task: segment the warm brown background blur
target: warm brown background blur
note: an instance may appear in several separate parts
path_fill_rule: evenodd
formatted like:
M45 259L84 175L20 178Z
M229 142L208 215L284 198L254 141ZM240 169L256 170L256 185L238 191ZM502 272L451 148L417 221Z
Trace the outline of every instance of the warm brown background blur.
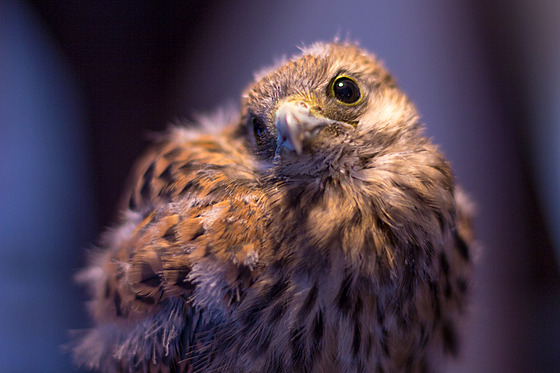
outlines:
M67 330L87 327L88 319L84 309L84 291L73 284L70 278L86 261L85 251L97 242L98 234L116 218L115 206L132 161L146 145L149 133L166 128L167 124L228 102L239 103L239 95L256 70L273 62L276 57L293 54L302 43L348 36L379 55L420 109L429 135L435 138L454 165L459 181L478 203L477 227L483 248L476 273L475 297L461 361L449 367L452 372L560 372L560 281L555 244L560 242L560 2L552 0L391 1L350 1L328 6L320 1L227 1L211 0L158 2L146 1L34 1L0 0L0 372L58 372L74 370L60 345L68 340Z

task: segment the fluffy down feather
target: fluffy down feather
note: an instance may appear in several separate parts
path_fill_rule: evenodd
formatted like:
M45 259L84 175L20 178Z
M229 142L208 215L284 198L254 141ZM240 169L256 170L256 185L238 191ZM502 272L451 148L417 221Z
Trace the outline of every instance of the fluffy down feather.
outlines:
M465 310L470 274L470 253L473 240L469 203L455 183L449 164L431 141L423 136L416 110L375 57L351 43L317 43L281 66L262 74L243 94L241 111L200 118L198 128L173 127L138 161L123 206L122 222L105 236L101 249L81 278L92 288L91 312L96 325L77 339L74 351L77 363L100 371L266 372L390 372L439 370L441 356L457 354L459 321Z

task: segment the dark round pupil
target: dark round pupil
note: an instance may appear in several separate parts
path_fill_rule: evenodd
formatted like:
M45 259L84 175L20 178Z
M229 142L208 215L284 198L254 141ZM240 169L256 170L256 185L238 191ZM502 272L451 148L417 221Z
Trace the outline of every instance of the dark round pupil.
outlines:
M333 88L336 99L342 102L347 104L351 104L356 102L360 99L361 95L360 91L356 83L352 80L348 78L343 77L336 80Z

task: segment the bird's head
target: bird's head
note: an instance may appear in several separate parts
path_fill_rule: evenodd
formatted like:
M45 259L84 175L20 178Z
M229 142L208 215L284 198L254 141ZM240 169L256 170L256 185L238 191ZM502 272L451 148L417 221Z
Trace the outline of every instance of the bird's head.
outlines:
M246 132L258 155L272 168L286 175L303 174L312 175L358 167L376 154L385 150L393 143L419 131L416 110L404 94L397 88L393 79L376 58L353 44L343 43L318 43L304 49L301 54L278 68L263 75L247 89L243 97L243 122Z

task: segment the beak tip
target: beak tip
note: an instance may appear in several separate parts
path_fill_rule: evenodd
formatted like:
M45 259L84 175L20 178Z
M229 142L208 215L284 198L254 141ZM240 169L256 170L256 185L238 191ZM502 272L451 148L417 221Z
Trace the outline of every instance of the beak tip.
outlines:
M277 141L277 151L276 149L277 155L283 147L289 150L294 151L300 156L303 152L303 147L301 142L294 138L287 138L280 135L279 134Z
M305 134L311 126L317 123L318 119L311 114L309 109L309 105L302 101L286 101L279 106L276 115L276 125L278 132L278 137L277 146L278 150L282 147L295 151L300 156L303 152L303 145Z

